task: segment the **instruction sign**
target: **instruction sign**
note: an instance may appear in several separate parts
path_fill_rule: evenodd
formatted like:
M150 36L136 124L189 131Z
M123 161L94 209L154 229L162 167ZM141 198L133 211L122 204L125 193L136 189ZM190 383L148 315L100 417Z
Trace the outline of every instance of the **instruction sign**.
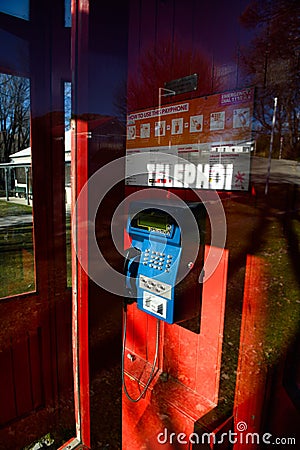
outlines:
M249 186L250 160L252 145L251 137L254 96L254 88L247 88L239 90L212 95L131 113L127 117L127 136L126 155L145 153L145 169L141 175L135 175L134 158L129 158L126 168L126 184L131 185L138 185L226 190L247 190ZM173 159L171 165L167 158L169 154L178 157L178 166Z

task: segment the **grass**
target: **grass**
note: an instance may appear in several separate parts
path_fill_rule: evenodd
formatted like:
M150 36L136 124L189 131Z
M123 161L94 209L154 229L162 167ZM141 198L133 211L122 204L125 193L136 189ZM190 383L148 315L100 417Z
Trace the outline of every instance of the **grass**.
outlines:
M19 226L0 228L0 297L4 297L32 291L35 289L34 258L33 242L32 229L32 225Z
M25 205L6 201L1 199L0 202L0 218L6 217L9 216L17 216L27 214L32 214L32 207L28 205Z
M33 239L33 231L32 224L19 224L12 226L7 226L0 228L0 297L4 297L32 291L35 289L34 258ZM32 209L30 206L17 204L4 201L0 201L0 218L11 216L18 216L26 214L32 214Z
M33 233L33 228L31 223L21 224L0 228L0 298L4 297L33 291L35 287L34 258ZM0 200L0 218L32 214L32 207L26 205ZM72 282L71 271L71 256L70 233L70 219L67 215L66 227L67 231L67 286L70 287Z
M294 255L300 252L299 244L292 248L290 240L292 235L296 236L300 239L300 225L299 218L278 216L277 220L272 220L266 233L266 240L268 244L259 254L267 261L270 268L270 274L268 286L268 299L267 308L268 312L267 325L265 330L264 349L264 354L266 362L270 365L276 364L281 355L286 351L298 331L300 318L300 293L299 276L297 273L298 268L294 263ZM287 226L289 229L287 233Z

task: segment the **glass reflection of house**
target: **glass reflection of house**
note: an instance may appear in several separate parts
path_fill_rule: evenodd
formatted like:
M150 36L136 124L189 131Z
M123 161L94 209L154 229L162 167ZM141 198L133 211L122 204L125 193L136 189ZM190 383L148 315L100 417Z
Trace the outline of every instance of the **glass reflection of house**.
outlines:
M108 162L123 155L124 147L125 129L121 122L115 118L110 116L105 116L101 117L93 117L88 119L90 131L89 133L90 141L89 149L90 157L90 171L96 171L100 166L99 158ZM5 193L7 200L11 197L18 197L27 199L28 205L32 197L31 159L31 146L20 151L10 155L10 162L0 164L0 169L4 169L5 173L4 179ZM67 204L71 204L71 176L70 172L71 162L71 130L65 131L65 196Z
M5 191L7 199L12 196L27 199L29 201L32 197L32 187L31 164L31 146L10 155L10 162L6 163L0 164L0 168L5 169ZM71 158L71 129L65 133L65 183L66 203L70 204L71 200L70 166Z

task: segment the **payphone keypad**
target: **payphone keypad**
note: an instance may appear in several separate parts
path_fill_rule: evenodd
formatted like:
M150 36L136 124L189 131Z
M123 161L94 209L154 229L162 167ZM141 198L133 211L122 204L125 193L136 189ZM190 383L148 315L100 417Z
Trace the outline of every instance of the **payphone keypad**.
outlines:
M148 248L143 252L142 257L142 261L143 265L154 269L154 270L163 271L167 273L170 272L171 267L173 260L173 255L167 254L159 251L151 250Z

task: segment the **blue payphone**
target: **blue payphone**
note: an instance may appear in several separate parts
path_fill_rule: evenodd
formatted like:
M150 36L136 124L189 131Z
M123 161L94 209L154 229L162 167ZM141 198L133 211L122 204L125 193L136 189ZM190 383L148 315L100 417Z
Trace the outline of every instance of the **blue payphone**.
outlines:
M193 214L199 227L200 237L203 237L203 229L204 205L199 203L173 204L169 203L166 211L165 205L149 201L137 201L130 204L127 225L127 231L132 240L131 248L127 249L125 263L126 287L127 298L132 299L126 302L137 301L137 307L143 311L170 324L184 321L199 315L201 302L201 284L198 279L203 265L203 244L199 246L197 257L193 262L186 259L182 246L182 232L178 223L184 223L188 208ZM177 282L183 266L188 268L188 272L182 281ZM184 245L195 246L196 242L191 241Z

